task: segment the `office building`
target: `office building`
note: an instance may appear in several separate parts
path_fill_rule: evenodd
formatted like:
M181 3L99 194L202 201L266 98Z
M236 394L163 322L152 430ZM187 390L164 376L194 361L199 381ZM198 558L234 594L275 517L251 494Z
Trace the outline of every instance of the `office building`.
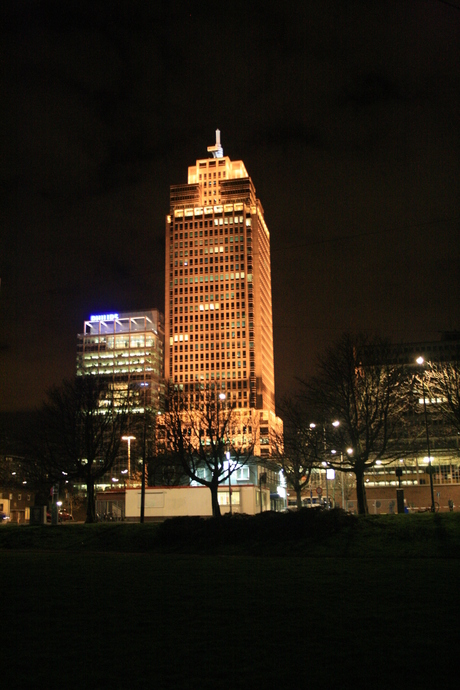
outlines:
M84 322L83 333L78 335L77 354L77 375L91 375L100 377L109 382L109 387L114 393L115 399L128 400L130 413L143 412L144 408L159 409L161 396L164 391L163 372L164 332L164 317L158 310L144 310L142 311L93 315Z
M165 307L165 378L184 392L191 406L197 403L203 391L213 390L225 395L226 402L241 416L247 414L260 429L260 445L257 449L259 455L269 455L274 434L282 434L282 423L275 413L275 400L270 255L270 235L264 217L264 210L243 162L235 161L224 155L217 129L215 145L208 147L209 155L188 168L188 183L170 186L170 207L166 222Z

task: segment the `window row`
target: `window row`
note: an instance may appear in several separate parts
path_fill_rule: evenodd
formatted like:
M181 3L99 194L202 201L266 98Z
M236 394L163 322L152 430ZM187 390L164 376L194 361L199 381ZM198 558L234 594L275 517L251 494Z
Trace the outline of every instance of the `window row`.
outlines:
M192 320L199 321L214 321L225 320L230 321L235 319L235 313L234 308L240 309L240 302L232 302L231 307L232 311L229 311L230 307L230 303L222 304L220 309L220 303L207 303L195 304L174 307L174 315L183 314ZM238 320L236 327L240 329L240 312L242 320L241 327L245 327L246 312L243 308L243 311L236 311L236 317ZM136 352L131 351L131 355L147 355L151 353L137 350ZM169 314L171 319L173 313L173 309L171 306ZM253 311L249 310L249 317L253 319ZM122 356L127 356L127 353L122 353ZM235 327L233 320L232 327Z
M230 234L228 237L226 236L216 237L215 241L212 238L208 239L195 239L174 241L174 246L175 249L182 248L217 246L229 245L233 244L244 243L244 236ZM172 242L170 244L170 250L174 247ZM190 237L192 237L192 233L190 233ZM187 238L187 233L184 234ZM249 240L251 244L253 243Z
M221 178L221 177L225 178L226 176L226 172L225 170L223 171L219 171L217 175L216 172L209 172L209 179L213 179L212 178L216 179L216 177ZM207 178L207 173L201 174L200 172L199 177L200 181L202 179L206 180Z
M241 383L245 384L245 380L236 380L236 372L212 372L206 371L198 373L179 373L174 374L174 382L177 383L200 382L210 382L211 384L215 381L220 383L222 380L222 386L226 385L228 389L231 384ZM247 392L243 390L243 397L247 399ZM173 375L170 371L170 379L173 380ZM251 390L250 397L252 398L254 395ZM240 372L238 372L238 378L240 378ZM240 392L237 397L241 397ZM234 394L232 399L235 399Z
M208 230L211 237L214 229L214 235L222 235L222 229L225 228L225 234L228 234L228 228L231 234L234 230L241 232L245 226L249 235L251 231L252 225L252 220L250 217L245 219L240 215L239 220L236 216L233 223L231 217L209 219L209 221L200 221L180 223L175 223L174 234L175 239L178 239L178 232L182 238L182 231L187 229L187 225L190 239L193 235L192 231L195 227L194 236L197 237L199 231L199 236L202 237L204 228L204 235L206 238ZM172 239L173 227L171 224L170 229L170 236ZM185 232L185 238L187 238L187 233Z
M215 371L216 373L220 373L225 377L225 370L232 370L234 375L236 374L236 370L242 367L234 367L235 363L233 363L232 367L226 366L219 367L219 363L215 363L215 366L210 366L209 363L202 363L198 364L174 364L174 372L183 372L204 371ZM246 370L242 371L244 372L238 371L238 377L240 380L241 377L246 378L247 374Z
M174 304L186 304L196 302L208 304L214 304L214 308L218 309L221 302L222 302L221 308L224 309L224 304L227 303L227 308L230 300L235 300L235 292L229 293L217 293L203 294L203 287L201 286L200 293L198 296L198 287L195 288L195 298L193 295L193 288L190 288L190 299L188 295L188 289L185 287L185 297L182 296L182 287L180 290L180 297L170 298L170 304L172 304L174 298ZM236 291L236 299L239 300L240 298L240 292ZM241 292L241 297L245 299L245 293ZM208 293L208 288L206 287L205 293ZM220 296L220 303L219 301L219 295ZM177 294L177 288L176 290L176 296Z
M207 370L213 369L217 370L222 369L240 369L246 367L246 362L244 362L244 367L241 366L241 361L235 362L237 361L229 362L213 362L187 363L179 364L179 371L189 371L198 370L204 370L204 368ZM175 369L173 370L177 371L177 364L175 364ZM243 375L246 376L246 370ZM184 366L184 369L181 368Z
M200 292L208 292L209 290L216 291L217 300L219 294L221 294L221 299L224 300L224 292L220 293L218 292L225 289L225 299L234 298L234 291L244 290L246 286L244 282L240 284L239 282L233 283L226 282L225 285L219 285L218 276L216 276L216 280L208 283L207 279L205 283L200 279ZM188 294L188 292L193 293L193 284L195 285L195 293L198 293L198 282L197 280L193 283L193 277L188 284L186 280L184 287L174 287L174 293L170 290L170 297L172 298L173 294L176 295ZM252 286L249 285L248 288L250 297L252 293ZM190 291L188 286L190 283ZM182 280L180 285L183 285ZM228 282L228 275L226 279ZM232 280L234 279L232 275Z
M184 256L182 256L182 252L175 252L174 258L177 260L173 262L170 258L170 270L173 270L173 263L175 268L180 267L186 268L192 266L204 265L217 263L224 264L224 257L226 262L239 262L244 263L245 254L234 254L222 256L208 256L206 251L204 258L202 250L200 252L200 258L198 259L198 252L195 252L197 258L189 257L187 251L184 252ZM248 261L252 260L248 256ZM185 275L187 275L187 271L185 271ZM179 262L178 259L182 259ZM239 268L235 270L239 270Z
M216 360L216 365L220 364L219 363L219 352L215 353L206 353L206 356L204 358L204 353L198 354L182 355L175 355L174 358L175 363L185 361L187 364L189 357L191 362L196 361L194 362L202 361L206 360L207 361L211 360L213 362L215 356ZM241 368L241 363L245 369L246 367L246 360L236 359L235 356L235 352L233 352L233 364L238 361L238 368ZM229 368L230 360L230 353L227 353L227 368ZM222 353L222 360L225 360L225 353ZM241 357L240 353L238 353L238 357ZM243 356L246 357L245 353Z

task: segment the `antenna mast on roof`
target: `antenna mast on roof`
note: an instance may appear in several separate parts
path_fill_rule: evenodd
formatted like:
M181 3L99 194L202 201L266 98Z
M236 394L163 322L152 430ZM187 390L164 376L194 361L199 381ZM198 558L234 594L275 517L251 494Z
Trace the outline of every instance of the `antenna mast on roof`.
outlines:
M216 142L214 146L209 146L207 147L207 151L211 153L214 158L222 158L223 156L223 149L221 145L220 138L220 130L216 128Z

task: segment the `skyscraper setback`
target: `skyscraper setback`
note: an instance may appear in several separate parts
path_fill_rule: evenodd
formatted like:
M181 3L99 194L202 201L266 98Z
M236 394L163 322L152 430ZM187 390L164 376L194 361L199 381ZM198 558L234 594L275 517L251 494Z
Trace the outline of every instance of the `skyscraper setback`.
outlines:
M253 184L242 161L233 161L223 154L219 130L216 131L216 145L208 147L209 157L197 160L195 165L188 168L188 183L170 187L170 211L166 220L165 349L165 377L184 391L191 404L199 398L200 391L212 389L225 394L227 401L236 409L265 411L261 417L271 429L280 424L275 414L273 343L270 254L270 235L264 219L264 211Z

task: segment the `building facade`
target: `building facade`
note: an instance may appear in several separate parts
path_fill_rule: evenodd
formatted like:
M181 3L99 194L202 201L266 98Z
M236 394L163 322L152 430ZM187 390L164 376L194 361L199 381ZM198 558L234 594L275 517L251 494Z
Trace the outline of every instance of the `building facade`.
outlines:
M83 333L78 335L77 352L77 375L88 375L97 376L107 380L115 398L128 402L130 411L141 412L146 408L159 409L161 397L164 391L163 371L164 351L164 317L157 309L143 311L94 315L84 322Z
M445 401L442 397L430 395L428 388L424 389L424 376L429 375L431 365L453 366L453 372L458 370L460 359L460 332L442 332L439 340L398 343L390 346L385 354L391 364L405 368L409 378L414 379L414 384L411 390L416 402L407 417L407 433L399 438L396 455L391 461L380 460L366 472L365 484L369 513L393 513L397 511L396 489L404 490L405 505L409 513L431 509L431 495L430 476L433 484L433 496L436 510L447 511L460 509L460 437L457 426L447 420L441 409ZM305 492L305 497L315 494L318 487L324 496L328 494L334 505L353 511L357 509L356 493L354 476L350 473L337 472L332 480L328 481L326 477L326 469L313 469L310 482Z
M30 508L34 505L35 495L24 487L20 489L12 487L0 489L0 523L10 522L18 524L24 524L28 522L30 518Z
M282 423L275 413L275 403L270 248L270 235L264 217L264 211L253 184L242 161L234 161L223 155L219 130L216 130L216 145L208 147L209 157L197 160L195 165L189 167L187 184L170 186L170 208L166 220L165 309L165 378L183 391L191 406L197 404L204 391L211 390L225 396L227 402L241 418L251 418L259 430L256 454L268 457L274 437L282 435Z
M393 346L393 350L391 354L393 362L416 369L420 366L417 362L418 357L422 357L425 362L442 363L447 363L458 362L460 359L460 332L453 331L451 332L441 332L439 340L433 341L423 341L398 343Z

